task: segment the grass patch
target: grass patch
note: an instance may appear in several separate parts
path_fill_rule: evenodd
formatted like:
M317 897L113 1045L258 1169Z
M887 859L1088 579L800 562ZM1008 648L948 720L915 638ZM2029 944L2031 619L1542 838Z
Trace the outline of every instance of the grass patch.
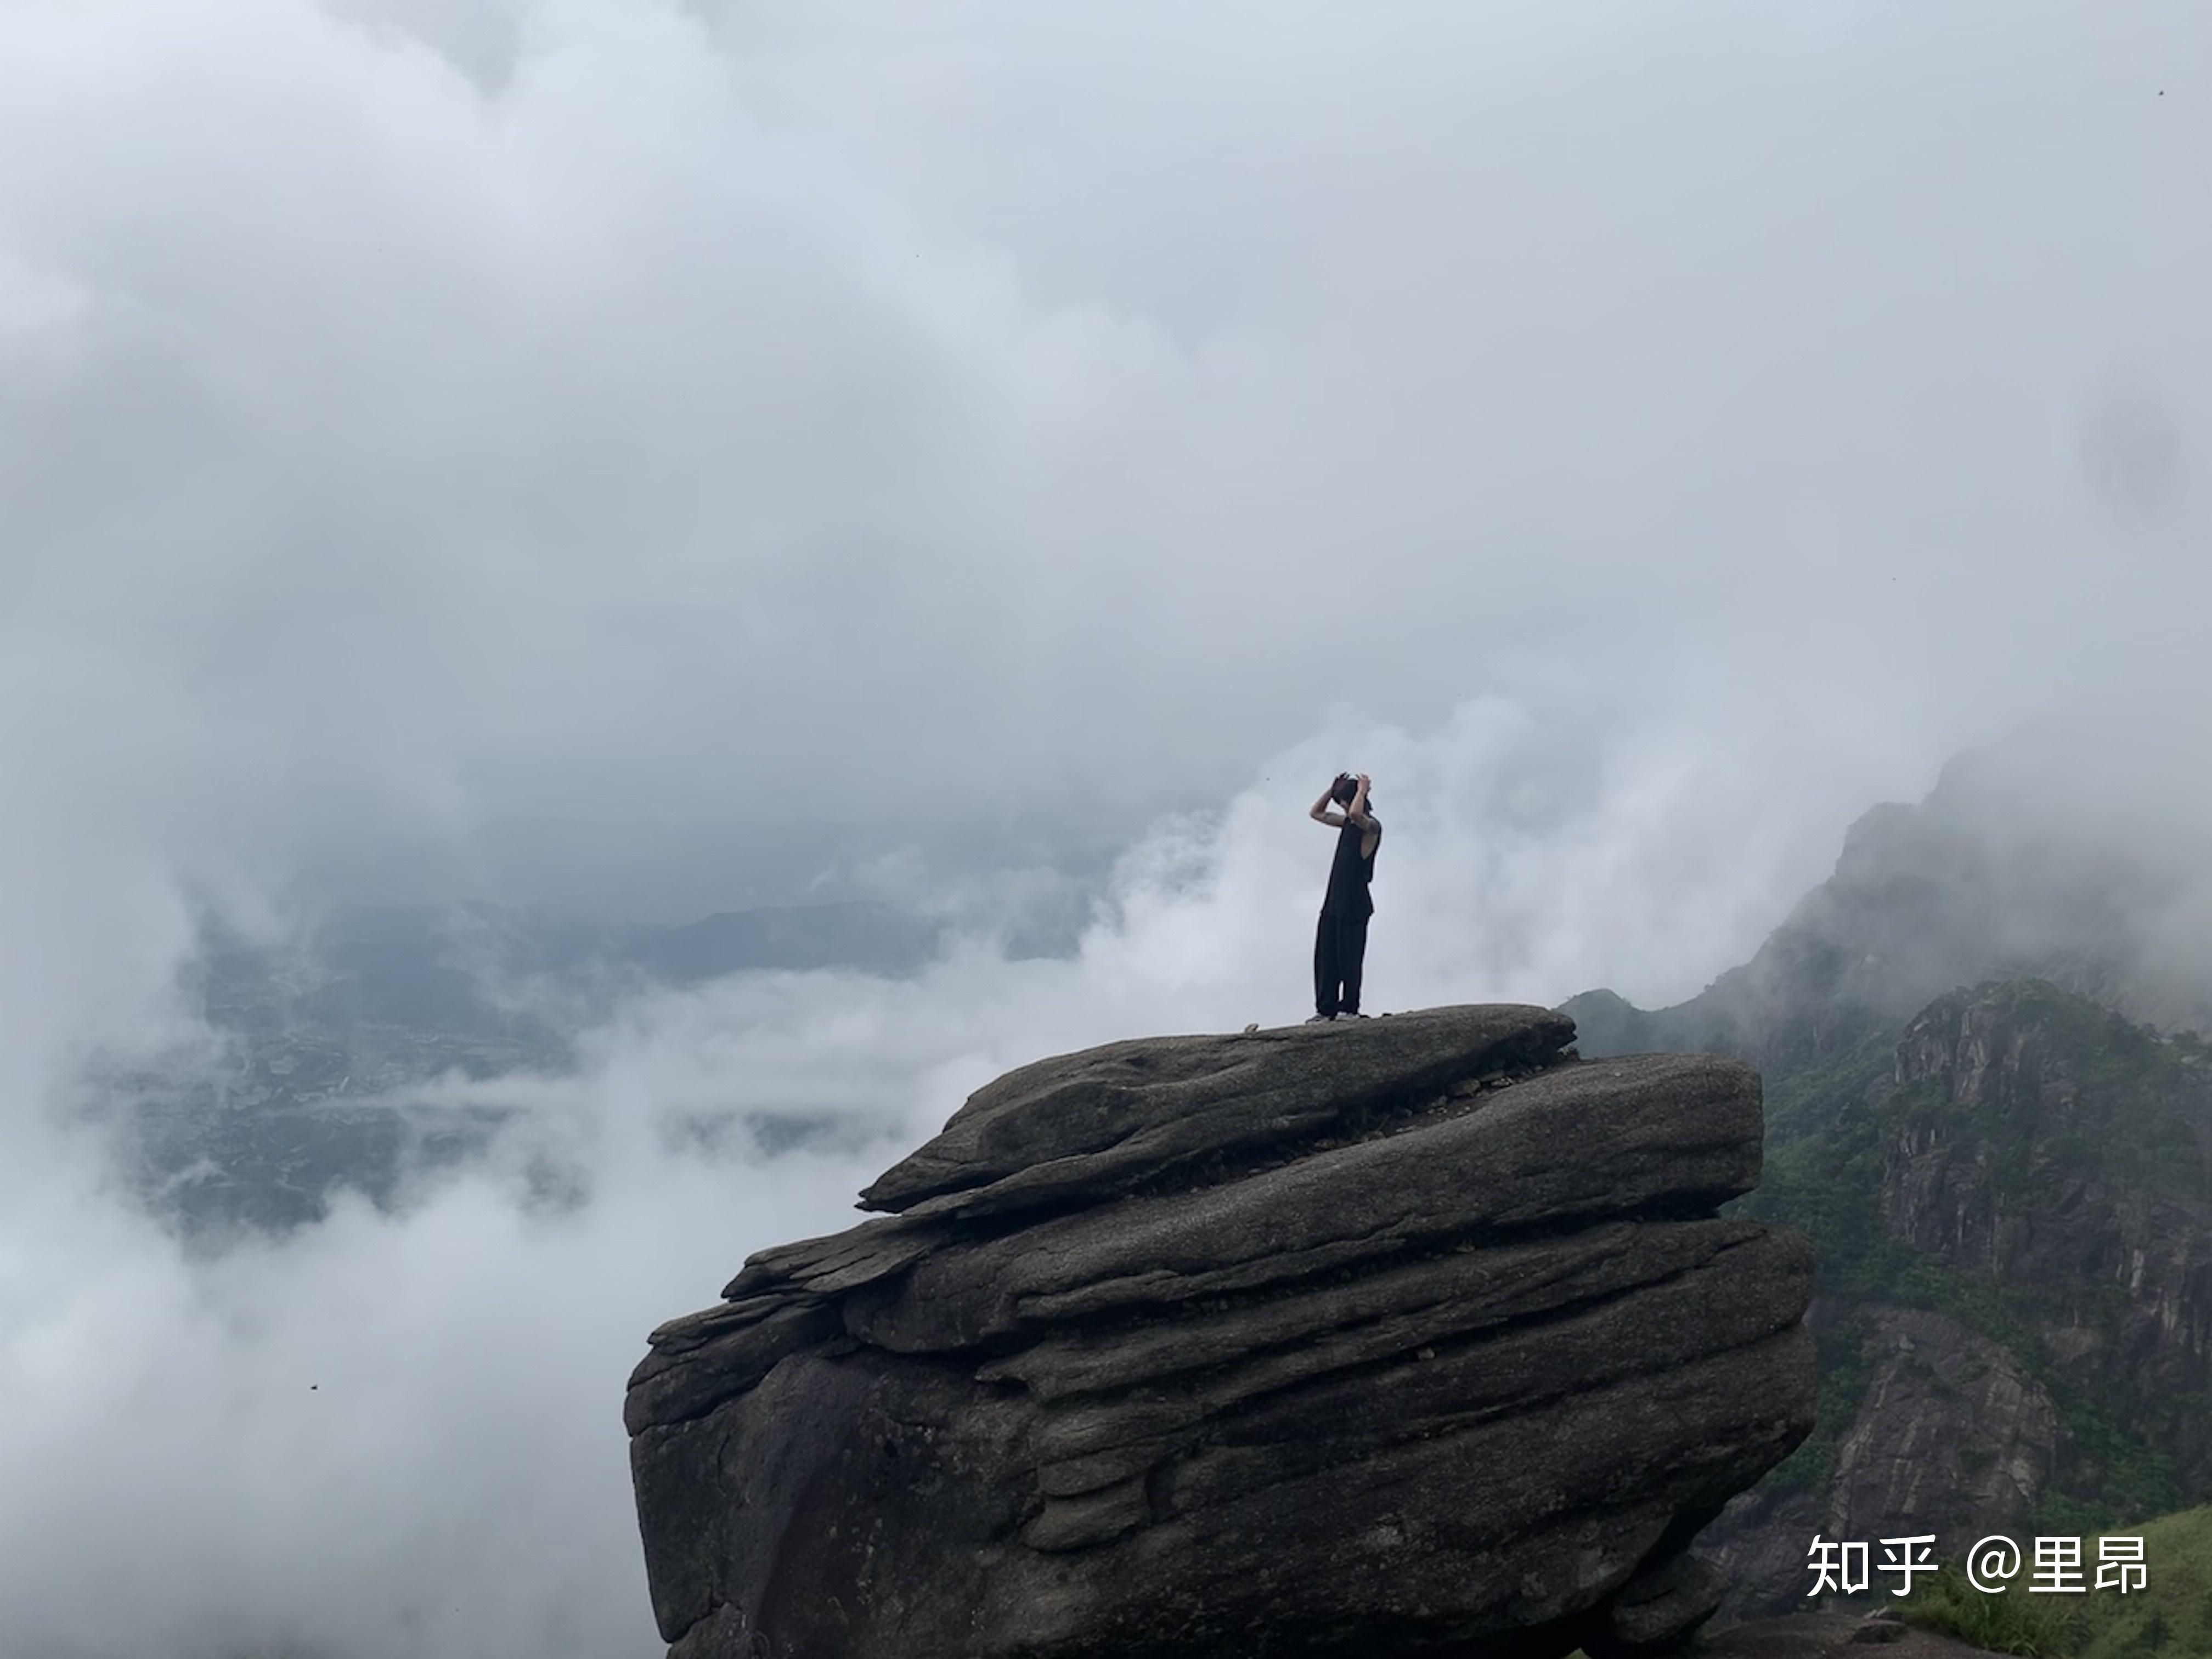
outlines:
M2092 1588L2083 1594L2034 1593L2026 1588L2033 1571L2031 1560L2008 1589L1993 1595L1976 1590L1956 1564L1949 1564L1902 1605L1902 1616L1911 1624L2017 1659L2204 1659L2212 1655L2212 1506L2171 1514L2121 1533L2142 1538L2146 1582L2141 1589L2095 1589L2100 1550L2095 1536L2084 1537L2082 1572Z
M1977 1590L1956 1565L1946 1565L1935 1578L1904 1602L1901 1613L1907 1622L1935 1632L1950 1636L1993 1653L2017 1656L2019 1659L2080 1659L2085 1626L2083 1596L2028 1593L2022 1584L1993 1595Z
M2110 1590L2084 1596L2084 1638L2075 1659L2203 1659L2212 1653L2212 1506L2166 1516L2127 1531L2143 1537L2147 1587L2123 1596Z

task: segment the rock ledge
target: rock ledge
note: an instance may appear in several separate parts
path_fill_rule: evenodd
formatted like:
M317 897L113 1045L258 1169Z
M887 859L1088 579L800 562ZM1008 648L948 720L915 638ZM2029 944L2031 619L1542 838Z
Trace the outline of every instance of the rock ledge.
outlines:
M1239 1659L1275 1655L1554 1659L1583 1644L1601 1659L1668 1651L1711 1611L1720 1588L1683 1554L1691 1535L1810 1430L1809 1250L1796 1237L1715 1213L1757 1180L1761 1125L1757 1075L1736 1062L1692 1055L1575 1060L1571 1021L1536 1007L1484 1005L1285 1030L1121 1042L1021 1068L977 1092L936 1138L873 1183L864 1202L896 1214L750 1259L718 1307L661 1326L632 1378L625 1413L654 1610L674 1659Z

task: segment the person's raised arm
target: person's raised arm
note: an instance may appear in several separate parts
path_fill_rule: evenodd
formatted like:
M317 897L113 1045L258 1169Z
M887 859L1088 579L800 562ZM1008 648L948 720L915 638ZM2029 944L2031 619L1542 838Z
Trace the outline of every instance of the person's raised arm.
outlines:
M1336 784L1333 781L1317 798L1310 811L1310 816L1316 821L1333 827L1340 827L1347 821L1345 817L1330 810Z

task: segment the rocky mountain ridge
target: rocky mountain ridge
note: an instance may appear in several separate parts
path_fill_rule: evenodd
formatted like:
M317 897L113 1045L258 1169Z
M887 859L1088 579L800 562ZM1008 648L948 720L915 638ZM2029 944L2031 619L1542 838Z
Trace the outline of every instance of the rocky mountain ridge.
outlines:
M2147 1011L2185 1021L2207 999L2171 927L2186 877L2110 844L2090 848L2039 830L1991 830L1968 778L1949 775L1923 806L1881 808L1855 826L1833 877L1802 902L1753 958L1683 1006L1644 1012L1605 992L1570 1000L1584 1051L1717 1049L1761 1065L1769 1098L1766 1180L1737 1210L1806 1231L1820 1249L1819 1290L1809 1317L1822 1353L1822 1421L1803 1447L1711 1529L1705 1544L1735 1586L1730 1611L1782 1608L1790 1598L1759 1590L1802 1576L1806 1539L1936 1534L1952 1549L1991 1532L2079 1534L2207 1501L2212 1482L2212 1052L2188 1030L2142 1023Z
M2114 826L2108 815L2064 810L2051 801L2048 758L2006 748L1955 759L1922 803L1877 805L1850 826L1831 876L1809 891L1749 958L1684 1003L1642 1010L1608 989L1588 991L1561 1005L1576 1019L1585 1053L1722 1052L1748 1058L1771 1073L1791 1073L1849 1053L1872 1037L1893 1042L1903 1023L1941 994L1990 980L2037 976L2160 1029L2212 1030L2212 951L2203 924L2212 920L2212 889L2192 839L2179 850L2165 837Z

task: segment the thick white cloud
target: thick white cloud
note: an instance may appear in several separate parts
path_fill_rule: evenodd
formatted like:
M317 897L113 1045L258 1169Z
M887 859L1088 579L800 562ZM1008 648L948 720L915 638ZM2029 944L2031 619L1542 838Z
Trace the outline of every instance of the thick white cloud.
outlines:
M1336 700L1420 720L1557 664L1681 694L1686 661L1785 706L1843 703L1951 743L2053 683L2073 688L2183 641L2142 620L2200 596L2207 230L2191 193L2208 116L2166 73L2209 44L2195 9L1558 8L1536 22L1466 7L520 6L105 0L0 12L0 330L17 591L44 628L80 623L222 732L255 733L290 811L452 820L499 809L732 811L766 767L832 809L881 811L935 783L988 803L1213 795Z
M650 1652L617 1423L621 1377L651 1323L707 1299L747 1249L841 1222L848 1193L988 1076L1043 1052L1134 1031L1231 1026L1301 1012L1320 841L1302 809L1338 766L1372 770L1389 830L1370 972L1382 1006L1496 995L1548 1001L1595 981L1664 1000L1744 953L1874 795L1917 792L1954 746L2080 696L2201 710L2212 234L2197 200L2212 115L2176 68L2208 61L2212 15L2189 3L2062 6L889 4L13 0L0 4L0 1647L37 1654L499 1655ZM189 1262L101 1183L96 1157L56 1125L88 1053L192 1041L166 999L198 893L262 916L302 840L334 826L439 833L515 811L673 820L779 811L793 799L827 814L1087 812L1135 843L1109 911L1075 961L1008 964L979 942L918 981L753 979L639 1010L576 1079L501 1085L586 1183L580 1208L532 1202L516 1150L389 1218L356 1206L287 1244ZM852 1141L765 1161L671 1127L733 1107L827 1112Z

